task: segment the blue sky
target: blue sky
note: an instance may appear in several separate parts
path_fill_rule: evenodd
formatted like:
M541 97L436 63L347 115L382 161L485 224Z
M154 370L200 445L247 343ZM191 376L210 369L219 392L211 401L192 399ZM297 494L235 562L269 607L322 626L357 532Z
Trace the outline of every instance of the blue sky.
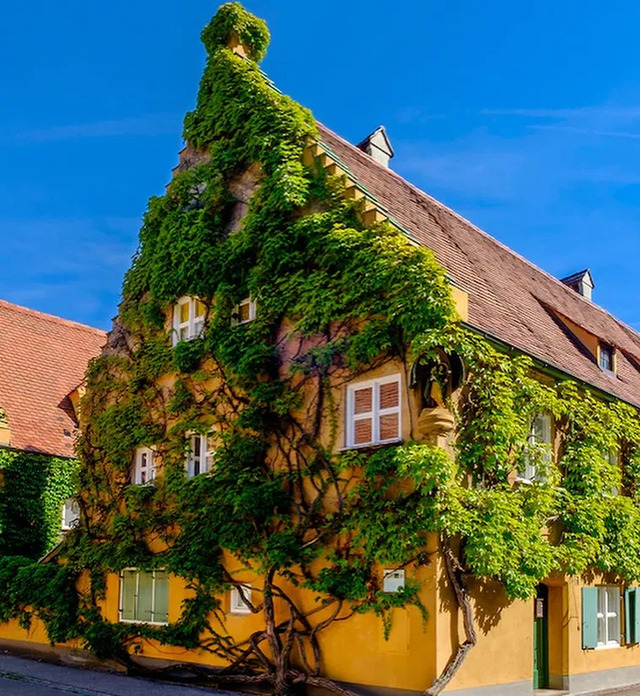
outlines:
M281 89L312 109L315 116L354 143L384 123L396 149L393 168L552 274L561 276L590 266L596 283L594 300L640 330L640 310L635 282L640 246L640 47L637 37L640 4L628 0L605 4L591 0L538 0L534 3L487 0L406 0L400 3L328 0L312 4L289 0L249 0L246 7L267 20L273 35L264 67ZM0 243L5 261L0 276L0 297L107 329L116 311L122 277L135 250L140 219L150 195L162 193L179 151L182 116L193 106L205 55L198 35L218 5L204 0L149 0L97 2L33 0L29 3L3 3L0 12L0 57L3 81L0 97Z

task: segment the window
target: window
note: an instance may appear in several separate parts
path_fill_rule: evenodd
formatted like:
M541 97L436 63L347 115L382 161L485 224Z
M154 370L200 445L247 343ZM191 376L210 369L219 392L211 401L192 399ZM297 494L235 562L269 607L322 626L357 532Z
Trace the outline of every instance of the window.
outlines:
M235 306L232 313L232 324L234 326L247 323L253 321L256 316L256 301L248 297Z
M401 418L400 403L401 379L399 375L388 377L348 386L347 401L347 447L354 447L388 443L399 440L401 432Z
M614 448L610 448L607 453L607 460L612 470L620 474L620 460L619 451ZM620 492L618 485L614 484L610 486L610 493L612 497L618 496Z
M79 504L72 498L65 500L62 510L62 525L61 527L63 531L67 531L77 526L79 521L80 513Z
M615 349L611 345L601 342L599 348L599 364L601 369L606 372L615 373Z
M156 570L147 572L134 569L127 569L122 572L120 583L121 587L120 598L120 622L134 622L158 624L166 624L168 620L168 576L165 570Z
M135 456L133 482L140 485L149 483L155 479L156 471L154 453L150 448L144 447L139 447L136 451Z
M402 568L397 570L384 570L383 577L383 591L386 593L392 593L397 592L405 587L405 572Z
M191 478L199 474L210 471L213 458L215 453L213 445L213 433L203 434L193 433L188 436L188 451L186 463L187 477Z
M233 587L230 592L230 613L235 614L250 614L251 610L249 606L242 597L243 594L248 602L251 602L251 598L252 592L251 585L243 583L241 586L242 590L242 595L237 587Z
M597 647L618 646L620 643L620 589L616 586L602 586L597 588Z
M185 296L179 299L174 307L173 326L173 345L185 340L191 340L199 336L203 331L206 312L206 308L203 302L195 298Z
M547 414L538 414L532 421L527 444L524 454L523 463L518 472L518 478L523 481L531 481L543 478L538 471L540 462L548 466L552 463L553 456L552 453L552 423L551 416Z

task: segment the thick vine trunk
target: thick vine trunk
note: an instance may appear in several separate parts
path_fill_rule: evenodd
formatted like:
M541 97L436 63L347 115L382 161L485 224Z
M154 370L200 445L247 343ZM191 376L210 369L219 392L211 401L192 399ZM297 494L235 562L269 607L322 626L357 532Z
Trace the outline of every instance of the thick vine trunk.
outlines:
M443 537L439 540L448 578L453 589L458 607L462 610L465 639L459 646L448 662L442 673L424 693L424 696L437 696L451 681L463 663L468 653L477 642L477 636L474 625L473 610L466 590L465 575L455 557L448 538Z

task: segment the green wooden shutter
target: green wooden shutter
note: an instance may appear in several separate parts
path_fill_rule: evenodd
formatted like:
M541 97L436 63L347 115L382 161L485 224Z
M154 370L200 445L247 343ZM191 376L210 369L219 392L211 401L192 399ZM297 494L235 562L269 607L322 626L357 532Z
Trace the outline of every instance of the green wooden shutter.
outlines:
M597 646L597 627L598 591L597 587L584 587L582 590L582 645L583 649L594 648Z
M624 606L625 626L624 630L625 642L627 644L631 644L636 642L636 637L638 634L636 630L636 592L635 588L626 588L624 594Z
M630 588L633 595L632 600L632 607L633 611L631 615L631 623L632 643L640 643L640 588Z

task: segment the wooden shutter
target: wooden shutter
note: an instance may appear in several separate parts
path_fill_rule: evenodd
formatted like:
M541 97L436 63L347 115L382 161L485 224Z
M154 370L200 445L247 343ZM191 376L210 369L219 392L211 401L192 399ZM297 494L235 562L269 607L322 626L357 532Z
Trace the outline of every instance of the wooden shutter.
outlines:
M379 430L378 437L379 441L385 441L399 438L400 434L399 430L400 416L400 383L398 379L392 382L384 382L379 385Z
M583 649L597 648L598 623L597 615L598 611L598 588L594 587L584 587L582 590L582 645Z
M635 588L627 588L624 592L624 635L625 643L628 645L636 642L635 619L635 602L636 598L635 593Z
M373 386L372 385L359 389L354 389L353 394L353 445L367 444L373 441Z

